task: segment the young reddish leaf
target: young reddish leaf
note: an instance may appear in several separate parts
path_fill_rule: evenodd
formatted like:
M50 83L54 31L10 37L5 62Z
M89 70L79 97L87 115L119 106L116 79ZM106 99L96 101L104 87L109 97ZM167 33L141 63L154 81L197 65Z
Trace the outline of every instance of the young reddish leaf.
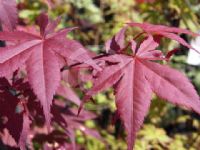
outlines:
M10 30L14 29L16 27L17 19L17 15L16 0L0 0L0 21L4 26Z
M125 46L124 44L125 32L127 29L127 27L125 27L121 29L112 39L108 40L105 44L105 48L107 53L109 52L111 53L112 51L116 52L120 52Z
M47 14L42 13L39 17L38 15L37 22L37 23L40 28L40 34L41 36L45 36L45 31L49 21L47 16L45 15Z
M48 21L48 17L44 14L40 15L37 23L38 23L40 27L40 35L35 35L27 32L21 31L17 31L9 32L0 32L0 40L15 41L15 45L10 46L0 49L0 76L4 76L13 72L19 67L20 67L25 63L28 74L28 78L31 85L37 97L40 101L43 107L43 108L47 123L49 126L51 116L50 112L50 108L52 101L54 95L59 85L60 81L60 70L59 59L66 59L66 62L70 61L79 62L83 63L84 62L92 66L99 68L90 58L87 52L82 45L77 42L73 40L66 39L66 34L75 28L69 28L55 32L53 32L55 28L58 21L52 23Z
M142 124L145 117L148 111L150 104L152 92L154 92L159 96L174 104L186 107L195 111L200 114L200 100L194 88L187 78L183 75L177 71L168 67L155 63L150 60L165 60L161 52L155 49L158 45L153 39L152 35L148 35L148 38L143 41L137 50L135 41L131 41L132 55L128 54L116 54L103 57L98 60L104 60L107 64L103 71L99 72L94 81L93 86L85 95L84 100L88 99L93 95L101 91L113 86L115 91L117 110L118 113L123 122L128 135L127 136L128 150L132 150L134 145L136 134Z
M174 27L169 27L162 25L155 25L147 23L139 23L131 22L133 23L128 23L128 25L134 27L138 27L145 31L147 33L152 34L159 35L169 38L178 42L184 46L186 46L187 47L196 50L190 46L187 42L178 35L176 34L186 34L194 36L199 36L199 34L194 33L185 29L182 29Z

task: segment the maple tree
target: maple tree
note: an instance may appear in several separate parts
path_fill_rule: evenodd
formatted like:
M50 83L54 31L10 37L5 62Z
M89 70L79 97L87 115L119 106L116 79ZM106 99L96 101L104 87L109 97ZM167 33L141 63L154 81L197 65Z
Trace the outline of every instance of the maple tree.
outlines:
M60 17L51 22L45 13L41 13L36 21L40 31L37 33L37 28L28 30L24 29L19 30L15 29L17 21L17 15L16 2L13 0L9 2L5 0L0 0L0 21L3 26L3 31L0 32L0 40L5 41L7 46L0 48L0 103L0 115L1 119L0 126L0 136L3 143L11 147L26 149L26 147L33 148L30 141L34 141L43 144L43 149L52 149L44 142L53 143L59 143L59 145L52 148L76 149L75 140L75 130L78 129L85 133L102 140L101 136L97 131L90 129L83 125L85 121L97 117L93 113L83 110L80 112L84 103L90 99L97 93L112 87L114 91L118 117L122 120L127 133L127 138L128 150L133 150L137 133L142 125L150 106L153 93L173 104L188 108L200 114L200 99L193 86L184 74L166 65L161 64L157 61L165 61L176 52L171 50L166 57L161 51L156 49L159 45L156 39L157 35L174 40L185 46L194 50L187 42L178 35L182 33L194 36L199 36L188 30L160 25L155 25L147 23L128 23L113 37L105 43L105 54L96 55L92 54L78 42L66 37L66 35L77 28L75 27L58 30L56 28L60 21ZM125 34L128 28L140 27L143 31L127 42ZM72 88L78 87L83 91L84 95L82 101ZM92 87L86 91L83 87L84 82L89 80L93 83ZM47 124L47 130L38 131L37 126L43 125ZM79 106L79 112L76 108L71 108L68 103ZM81 71L88 71L89 75L81 74ZM12 127L13 123L17 125L17 130ZM70 139L70 143L65 141L65 137ZM36 124L32 130L31 124ZM64 98L63 101L55 96ZM27 135L33 134L32 139ZM44 3L51 3L48 0ZM20 75L21 71L25 75ZM62 133L59 129L62 129Z

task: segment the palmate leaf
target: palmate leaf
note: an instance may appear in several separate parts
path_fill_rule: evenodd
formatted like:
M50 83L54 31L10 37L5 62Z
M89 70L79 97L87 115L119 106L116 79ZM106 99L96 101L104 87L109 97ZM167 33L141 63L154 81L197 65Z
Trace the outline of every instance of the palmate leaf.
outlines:
M85 50L83 46L74 40L67 39L66 34L75 28L69 28L61 30L54 32L56 27L59 22L59 19L53 22L49 22L48 18L45 14L41 14L37 21L40 28L40 35L33 34L22 31L16 31L10 32L6 31L0 32L0 40L9 41L13 42L15 44L4 48L0 48L0 76L5 76L13 72L18 68L25 64L28 75L28 79L31 86L38 99L39 99L42 105L48 126L50 125L50 120L51 116L50 111L50 107L52 103L53 96L58 88L60 81L60 59L65 59L65 61L86 63L94 67L99 68L90 58L87 51Z
M0 21L4 26L10 30L14 29L17 23L17 15L16 0L0 0Z
M93 87L85 94L84 101L89 98L93 95L110 87L113 87L115 92L117 111L124 124L125 128L127 132L127 136L128 150L132 150L135 142L136 134L142 124L147 113L151 102L151 97L153 92L162 98L174 104L186 107L186 108L191 109L200 114L200 100L193 86L185 76L181 73L169 67L156 63L151 60L165 60L164 56L162 55L161 51L155 50L158 45L153 39L152 35L148 34L148 37L140 45L138 49L134 40L130 41L131 45L132 54L127 54L123 52L115 51L118 53L99 58L95 61L105 61L105 66L103 71L99 72L93 81Z

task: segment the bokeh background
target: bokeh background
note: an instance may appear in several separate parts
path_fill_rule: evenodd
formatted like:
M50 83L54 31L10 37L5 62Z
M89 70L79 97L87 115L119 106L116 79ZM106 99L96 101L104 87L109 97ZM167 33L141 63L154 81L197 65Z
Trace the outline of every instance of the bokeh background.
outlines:
M99 53L104 51L103 46L105 41L112 37L125 23L133 21L138 22L146 22L184 28L188 29L194 32L198 32L200 29L200 0L52 0L52 9L48 8L44 2L39 0L18 0L19 18L20 25L34 25L36 17L42 12L47 12L52 20L62 15L62 20L58 28L77 26L80 28L74 32L70 36L79 41L85 46L92 51ZM200 147L200 116L194 113L168 103L154 95L153 98L151 108L143 126L138 134L136 145L136 150L198 150ZM88 121L84 124L89 127L99 131L105 141L101 141L89 136L83 134L77 130L76 135L76 142L82 146L85 150L102 150L106 149L113 150L126 150L125 133L119 119L114 125L112 124L116 109L112 89L108 90L93 97L96 103L89 102L84 108L98 115L97 119ZM189 65L187 62L188 49L181 46L175 42L166 39L161 41L160 49L165 53L176 48L182 49L176 53L168 64L173 67L185 73L191 80L200 95L200 67L198 66ZM192 41L189 36L181 35L188 42ZM128 35L132 35L132 30L126 34Z

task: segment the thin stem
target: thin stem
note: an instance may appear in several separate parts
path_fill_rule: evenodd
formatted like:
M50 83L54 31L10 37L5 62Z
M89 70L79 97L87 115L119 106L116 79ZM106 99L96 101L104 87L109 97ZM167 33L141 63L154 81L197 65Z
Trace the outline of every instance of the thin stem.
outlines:
M135 40L141 36L141 35L146 33L147 32L142 32L140 33L133 38L133 40Z
M69 66L64 66L63 69L62 67L60 71L62 72L62 71L70 69L79 65L83 64L83 62L77 62L79 63L75 63ZM99 55L92 58L90 59L96 59L104 57L110 55L108 54L101 54L103 55Z

